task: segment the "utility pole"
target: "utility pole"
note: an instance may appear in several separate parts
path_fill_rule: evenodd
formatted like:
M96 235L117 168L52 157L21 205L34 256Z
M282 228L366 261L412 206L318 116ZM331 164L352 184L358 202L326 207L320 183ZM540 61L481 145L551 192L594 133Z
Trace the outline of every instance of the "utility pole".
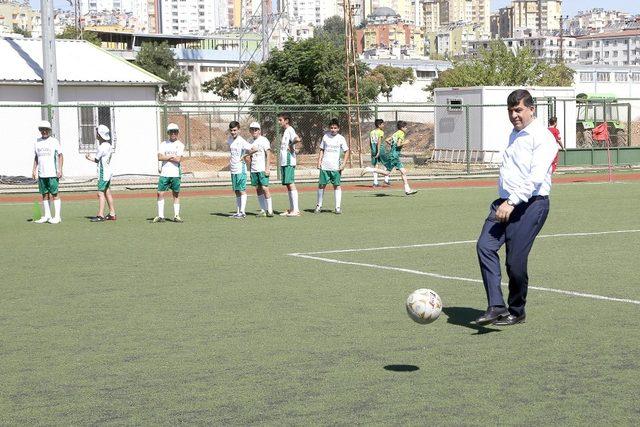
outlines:
M349 146L353 153L351 140L352 134L352 125L355 125L356 139L358 150L358 163L359 167L363 166L362 152L361 129L360 103L359 94L359 82L357 62L357 54L356 41L354 35L354 29L352 16L357 6L352 7L349 0L343 0L343 6L345 26L345 49L346 53L345 74L347 86L347 91L346 95L347 101L348 130ZM354 81L353 96L352 98L351 81L352 75ZM355 99L355 112L351 105ZM350 157L350 166L352 166L352 157Z
M43 118L52 121L52 129L54 136L60 139L60 129L58 105L58 87L55 44L54 15L53 0L41 0L42 43L43 51L43 77L44 93L43 100L48 109L42 113Z

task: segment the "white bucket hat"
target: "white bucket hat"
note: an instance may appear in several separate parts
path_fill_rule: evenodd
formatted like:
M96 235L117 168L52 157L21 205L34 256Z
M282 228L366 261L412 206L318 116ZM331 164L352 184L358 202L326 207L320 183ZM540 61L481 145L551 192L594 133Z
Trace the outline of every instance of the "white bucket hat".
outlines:
M43 128L52 130L51 129L51 125L49 121L43 120L39 122L38 123L38 129L42 129Z
M108 141L110 140L110 131L108 127L104 125L99 125L97 128L97 132L100 137L105 140Z
M179 131L179 126L177 124L173 123L169 123L167 127L167 132L174 131Z
M261 129L261 127L259 123L257 122L252 122L249 126L250 129Z

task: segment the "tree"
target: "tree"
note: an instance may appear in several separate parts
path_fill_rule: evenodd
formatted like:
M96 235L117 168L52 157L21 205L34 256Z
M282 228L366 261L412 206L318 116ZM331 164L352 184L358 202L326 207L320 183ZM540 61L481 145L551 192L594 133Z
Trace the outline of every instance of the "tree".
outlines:
M13 27L13 33L22 35L23 36L27 38L31 38L32 35L31 32L18 26L19 25L14 24Z
M166 42L161 43L151 42L144 42L138 54L135 63L142 68L151 73L167 81L167 84L163 86L161 95L163 99L169 96L175 96L180 92L186 90L187 84L189 80L189 76L178 68L176 60L173 53Z
M500 41L495 41L490 44L489 49L481 50L478 58L455 63L453 68L445 71L425 90L431 92L438 87L463 87L487 85L492 86L528 86L532 85L553 86L570 86L573 81L573 71L563 64L551 66L535 58L529 48L520 49L515 55Z
M237 100L238 96L237 92L239 85L239 78L240 70L236 69L206 82L202 85L203 91L215 93L222 98L228 100ZM242 72L244 85L242 85L242 89L249 89L255 82L256 74L258 66L256 63L250 63Z
M326 20L321 28L316 28L314 31L314 37L327 37L333 41L336 45L344 44L345 32L345 20L340 16L337 15L330 17Z
M74 40L81 39L89 42L97 46L101 46L102 41L95 32L89 31L84 31L79 33L75 27L71 26L66 26L62 33L55 38L62 39L70 39Z
M393 88L400 85L405 82L412 84L415 80L413 69L409 68L400 68L383 65L379 65L371 72L369 77L379 83L379 92L389 100L390 99Z

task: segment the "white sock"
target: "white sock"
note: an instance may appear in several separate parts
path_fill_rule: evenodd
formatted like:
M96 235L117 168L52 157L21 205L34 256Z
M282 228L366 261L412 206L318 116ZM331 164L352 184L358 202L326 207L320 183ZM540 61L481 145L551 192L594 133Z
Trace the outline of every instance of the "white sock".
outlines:
M288 191L289 205L289 210L293 210L293 204L292 191Z
M296 190L292 190L291 193L292 204L293 212L297 212L299 211L298 202L298 191Z
M272 213L273 213L272 203L272 199L270 196L269 198L265 198L266 205L267 209L267 212L271 214Z
M49 201L50 200L43 200L43 203L44 213L43 217L47 218L51 218L51 207Z
M384 182L387 184L389 184L390 179L389 175L385 175Z
M55 210L55 218L60 219L61 217L61 200L58 198L53 201L54 206Z
M247 201L247 196L246 194L242 194L240 197L240 202L241 204L240 209L240 213L244 214L245 212L246 205Z
M378 174L377 172L373 172L373 183L374 185L378 185Z
M237 214L240 213L241 202L241 198L240 196L236 196L236 212Z
M323 202L323 198L324 190L325 189L319 188L317 190L317 205L318 207L322 207Z
M264 194L260 194L256 197L258 197L258 200L261 210L266 210L266 205L265 198Z
M178 203L174 203L173 208L174 206L174 216L179 216L180 214L180 204Z
M334 190L335 198L335 205L336 209L339 209L341 206L342 191L341 188L339 188Z
M404 188L405 192L410 192L411 190L411 189L408 183L405 183Z
M163 218L164 218L164 199L161 199L157 201L158 215L158 217Z

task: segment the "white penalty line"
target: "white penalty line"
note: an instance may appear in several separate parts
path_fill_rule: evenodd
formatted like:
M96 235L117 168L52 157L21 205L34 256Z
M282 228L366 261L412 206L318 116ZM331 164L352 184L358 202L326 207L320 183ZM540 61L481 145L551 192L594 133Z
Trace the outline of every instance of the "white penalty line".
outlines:
M445 242L417 244L396 246L390 246L367 248L359 248L335 250L318 251L310 252L292 253L287 255L293 256L304 255L314 255L340 253L358 252L362 252L382 250L403 249L446 246L453 245L476 243L477 239L475 240L465 240ZM537 238L570 237L577 237L603 235L617 234L640 233L640 229L632 229L630 230L618 230L595 232L567 233L561 233L537 236Z
M381 247L377 248L352 249L301 253L292 253L287 255L295 257L314 260L329 263L356 266L401 272L431 277L440 279L476 283L482 283L483 280L455 276L451 276L398 267L339 260L315 256L319 254L339 253L376 250L428 247L433 247L469 243L475 243L476 240L446 242L425 244ZM636 300L622 298L618 298L579 292L562 290L537 286L529 286L530 289L561 294L571 296L616 302L620 302L640 305L640 301ZM538 236L539 238L560 237L588 236L599 235L629 233L638 233L640 230L617 230L613 231L596 232L578 233L562 233ZM502 283L502 286L508 286L508 283Z

